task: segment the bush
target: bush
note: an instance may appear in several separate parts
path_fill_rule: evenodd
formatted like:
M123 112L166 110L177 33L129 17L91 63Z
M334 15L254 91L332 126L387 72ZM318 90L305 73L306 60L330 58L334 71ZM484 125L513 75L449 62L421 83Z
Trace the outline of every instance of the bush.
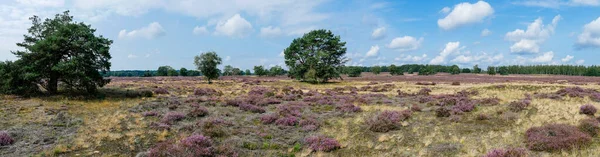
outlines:
M156 116L158 116L158 113L155 111L146 111L148 112L144 112L141 114L145 117Z
M313 131L318 129L320 125L318 121L317 120L312 118L308 118L308 119L301 120L299 123L299 124L302 128L303 131Z
M431 94L429 93L433 91L432 90L428 88L422 88L422 90L421 88L417 94L418 95L424 95L425 96Z
M529 128L526 132L526 142L527 146L530 150L541 151L550 151L567 150L587 145L591 142L591 136L579 130L577 127L569 125L563 124L551 124L538 127Z
M171 124L172 122L179 121L185 118L185 115L182 113L174 112L170 112L168 113L162 118L161 122L168 124Z
M335 108L338 110L345 113L360 112L363 110L358 106L351 104L342 104L344 105L339 105Z
M449 117L451 114L451 110L446 107L439 107L439 108L435 110L437 118L438 117Z
M330 138L320 135L316 135L318 136L313 136L309 137L304 140L305 144L308 145L309 148L316 151L320 151L329 152L340 148L341 146L338 142L338 141L332 138Z
M405 120L409 118L411 116L411 112L410 110L406 110L401 112L397 111L384 111L377 114L373 117L372 118L367 120L366 123L371 131L378 132L386 132L397 129L399 126L400 128L400 122Z
M489 152L485 155L482 157L526 157L527 155L527 150L523 148L508 148L506 149L495 149Z
M220 118L211 118L206 120L205 120L201 123L201 127L202 133L203 133L208 136L215 137L221 137L227 134L227 127L230 126L230 123Z
M275 114L264 114L266 115L262 115L260 118L261 123L266 124L271 124L276 121L279 117L279 115Z
M203 117L209 114L208 110L207 108L202 106L197 106L199 107L194 107L188 114L188 116L193 117Z
M194 95L199 96L206 96L219 95L219 94L215 89L209 88L199 88L194 90Z
M299 121L298 122L298 118L291 116L289 116L287 117L280 118L274 122L278 125L285 126L293 126L297 125Z
M526 109L530 104L532 102L529 100L520 100L518 101L514 101L510 103L508 107L510 108L508 109L514 112L519 112Z
M186 154L185 156L189 155L190 156L213 156L214 152L212 145L212 140L208 137L206 137L202 135L193 135L181 140L179 144Z
M6 132L4 131L0 131L0 146L4 146L11 145L15 142L11 136Z
M169 94L168 90L164 88L158 88L154 90L154 93L157 94Z
M240 103L239 108L244 111L249 111L255 113L264 113L265 111L265 109L259 106L254 105L250 104L247 104L243 103L245 104L241 104Z
M599 123L596 119L588 118L590 119L585 119L580 121L578 128L582 131L588 134L593 137L597 136L598 132L599 130L600 132L600 121Z
M150 157L164 157L177 155L181 152L181 148L171 142L161 142L157 144L149 150L147 156Z
M277 107L277 111L279 114L280 115L285 117L292 116L296 117L300 117L302 116L301 111L302 107L301 105L291 104L287 104L285 105L280 105Z
M597 112L596 106L595 108L593 105L589 104L585 105L584 105L580 107L580 112L578 113L583 114L584 114L592 116Z
M456 86L462 85L459 83L461 82L452 82L451 85Z

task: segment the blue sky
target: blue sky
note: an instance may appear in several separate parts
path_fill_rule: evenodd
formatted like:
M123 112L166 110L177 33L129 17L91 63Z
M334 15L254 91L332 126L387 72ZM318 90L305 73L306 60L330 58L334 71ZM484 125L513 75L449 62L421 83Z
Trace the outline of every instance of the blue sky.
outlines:
M175 68L185 67L193 70L193 57L205 51L215 51L223 58L224 64L249 70L255 65L273 66L284 65L281 53L292 40L313 29L330 29L347 43L347 56L352 60L346 64L364 66L414 63L421 64L456 64L462 67L470 67L475 64L485 67L491 65L534 64L574 64L591 65L600 63L597 58L600 45L600 0L518 0L496 1L456 0L431 1L413 0L204 0L5 0L0 2L0 61L16 59L9 51L19 49L14 43L19 42L30 25L28 18L32 15L48 17L69 9L76 20L90 24L97 29L97 33L114 40L111 50L113 70L141 69L154 69L162 65L169 65Z

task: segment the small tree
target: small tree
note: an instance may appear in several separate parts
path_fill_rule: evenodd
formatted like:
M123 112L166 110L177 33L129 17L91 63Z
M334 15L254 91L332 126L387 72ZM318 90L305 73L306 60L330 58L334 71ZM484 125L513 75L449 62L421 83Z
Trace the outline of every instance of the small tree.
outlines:
M341 68L347 60L344 56L346 52L345 42L342 42L339 36L335 36L331 31L323 30L314 30L298 38L293 40L289 47L284 50L285 63L289 69L289 75L294 78L299 80L313 82L313 83L326 82L330 79L335 78L340 78Z
M473 66L473 71L471 72L476 73L481 73L481 68L479 68L477 64Z
M230 65L226 65L223 70L223 76L229 76L233 75L233 67Z
M235 75L242 75L245 73L238 68L233 68L232 70L232 74Z
M252 75L251 71L248 69L245 70L245 75Z
M471 69L467 68L463 68L465 69L462 69L461 73L471 73L472 72Z
M221 64L222 60L214 51L210 51L212 52L207 52L203 53L198 56L195 56L194 60L194 64L198 67L197 68L208 81L209 84L213 82L211 80L215 79L219 79L218 78L220 74L220 70L216 67Z
M490 75L496 75L496 68L492 66L489 66L487 69L487 73Z
M283 75L284 73L284 69L280 66L274 66L270 68L269 72L269 76L274 76Z
M185 68L181 68L179 71L179 75L182 76L188 76L188 70Z
M508 67L504 66L502 66L498 68L498 73L501 75L508 75L509 74Z
M372 66L374 67L370 67L372 68L370 69L372 73L376 75L380 74L380 73L382 70L383 69L379 66Z
M451 68L451 74L454 75L460 74L460 69L457 65L453 65Z
M393 75L403 75L403 73L400 68L396 66L393 64L389 67L390 74Z
M268 74L268 73L264 68L263 66L254 66L254 74L260 76L264 76Z
M171 69L168 70L168 74L166 75L171 76L178 76L179 75L177 71L176 70L171 68Z
M347 71L348 77L360 77L362 72L362 68L360 67L354 66L349 67L347 68L348 72Z
M172 67L168 66L160 66L157 71L157 76L169 76L169 71L174 70Z

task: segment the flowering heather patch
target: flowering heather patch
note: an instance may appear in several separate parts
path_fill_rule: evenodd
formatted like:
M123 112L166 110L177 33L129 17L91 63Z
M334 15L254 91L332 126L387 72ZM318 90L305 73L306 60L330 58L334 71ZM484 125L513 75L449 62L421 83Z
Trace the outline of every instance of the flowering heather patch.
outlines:
M265 97L274 96L274 91L268 88L259 86L258 87L254 87L251 89L250 90L247 94L248 95L252 95Z
M555 93L562 96L577 97L583 98L585 96L587 96L592 94L599 93L595 90L591 89L584 89L580 87L567 87L565 88L560 90Z
M475 108L475 104L473 102L466 100L468 101L462 101L452 107L452 110L458 112L470 112L474 110Z
M194 90L194 95L199 96L209 96L220 95L220 93L214 89L210 88L199 88Z
M203 134L213 137L221 137L227 134L227 127L232 125L231 123L224 120L220 118L210 118L208 119L207 119L198 123L197 126L198 124L201 128Z
M531 102L530 100L524 99L525 100L514 101L512 102L508 105L509 109L510 110L514 112L519 112L526 109L530 104Z
M242 101L244 100L239 99L235 98L237 99L230 99L226 100L224 105L227 106L232 106L237 107L244 102Z
M285 117L292 116L297 117L301 117L302 115L301 111L303 106L295 104L293 104L289 103L291 104L279 105L277 108L277 113L280 113L278 114Z
M161 123L153 122L148 125L152 128L159 130L170 130L171 125L170 127L170 125L166 123Z
M168 142L161 142L155 145L154 147L149 150L147 156L150 157L161 157L174 156L178 155L182 152L181 148L177 145L176 145L171 142L167 141Z
M352 104L346 103L348 104L339 105L335 108L338 110L342 112L347 113L360 112L363 110L360 107Z
M179 121L185 118L185 115L183 113L175 112L171 112L167 113L162 119L161 122L169 124L173 123L171 122Z
M579 112L580 114L584 114L592 116L594 116L594 115L597 111L596 107L592 106L594 105L588 104L586 105L584 105L580 107L580 111Z
M420 105L414 104L410 107L411 111L416 112L421 112L422 111L422 107L418 106Z
M4 131L0 131L0 146L4 146L11 145L15 142L13 138L6 132Z
M200 107L194 107L189 113L188 111L188 116L193 117L203 117L207 115L209 114L207 113L209 113L207 108L202 106L198 106Z
M366 122L370 130L376 132L386 132L397 129L400 125L400 122L405 120L409 118L411 115L411 111L407 110L399 112L400 111L384 111L379 113L373 117L367 120Z
M492 106L499 105L501 100L499 98L495 97L490 97L492 98L485 98L477 100L479 104L487 106Z
M435 110L437 118L438 117L449 117L451 114L451 110L446 107L439 107L439 108Z
M186 155L193 156L212 156L214 153L214 149L212 146L212 140L208 137L206 137L202 135L192 135L190 136L185 138L181 140L179 144L184 151Z
M527 146L530 150L541 151L550 151L567 150L581 147L587 145L591 142L591 136L579 130L577 127L569 125L563 124L551 124L538 127L529 128L526 132L526 142Z
M315 136L313 136L309 137L304 140L305 144L311 149L315 151L319 151L328 152L332 151L336 149L339 149L341 146L338 141L332 138L329 138L325 136L319 135Z
M247 104L243 103L245 104L241 104L240 103L239 108L244 111L249 111L255 113L264 113L265 111L265 109L259 106L254 105L250 104Z
M294 126L298 124L299 122L297 117L289 116L287 117L280 118L274 122L278 125L283 126Z
M157 94L169 94L168 90L164 88L158 88L154 90L154 93Z
M427 88L422 88L418 93L417 91L417 95L424 95L424 96L428 95L433 91L431 89Z
M261 106L265 106L275 104L279 104L283 103L279 100L274 98L266 98L264 99L263 99L257 102L256 104Z
M489 152L485 155L482 157L526 157L527 155L527 150L523 148L508 148L504 149L500 148L501 149L495 149Z
M593 137L597 136L597 135L600 130L600 122L598 122L598 120L591 118L587 119L584 119L580 121L578 128L582 131L588 134Z
M158 112L154 111L146 111L148 112L144 112L141 114L145 117L158 116Z
M308 118L300 121L299 124L302 128L303 131L313 131L318 129L320 125L318 121L316 119L312 118Z
M271 124L275 122L279 117L279 115L275 114L265 114L261 116L260 119L261 123L266 124Z

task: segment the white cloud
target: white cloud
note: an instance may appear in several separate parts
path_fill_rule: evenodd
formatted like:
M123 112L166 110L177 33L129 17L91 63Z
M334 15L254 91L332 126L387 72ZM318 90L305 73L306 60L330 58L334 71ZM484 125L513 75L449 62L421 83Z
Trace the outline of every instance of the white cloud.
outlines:
M201 26L203 27L196 26L193 30L193 34L198 35L202 35L209 34L209 32L206 26Z
M497 63L503 60L504 58L505 57L501 54L494 55L490 55L486 53L481 53L483 54L469 55L460 55L454 58L454 59L450 61L454 63L459 63L463 65L473 65L483 63L488 64L492 64Z
M161 0L74 0L73 5L78 9L87 11L92 12L95 14L111 14L115 13L119 15L128 16L139 16L148 12L149 10L163 7L167 5L167 1Z
M473 4L466 2L455 5L451 12L444 18L438 20L438 26L444 30L448 30L456 28L460 26L479 22L483 21L486 17L490 16L494 13L494 9L487 2L483 1L479 1Z
M282 30L278 27L269 26L267 27L262 27L260 32L260 36L265 37L275 37L279 36L283 34Z
M138 38L140 37L148 39L153 39L159 37L164 36L166 33L162 26L157 22L152 22L154 23L151 23L147 26L139 29L128 32L124 29L120 31L118 35L120 39L128 38L132 39L133 38Z
M460 42L448 42L445 47L440 53L441 54L435 57L435 58L430 61L430 64L442 64L446 63L446 57L451 54L454 53L458 52L460 44Z
M545 54L539 56L532 59L531 62L538 63L546 63L552 61L553 57L554 59L554 55L553 51L551 51L544 53Z
M418 39L415 38L411 36L404 36L402 37L398 37L393 39L387 46L387 47L391 49L395 49L401 51L410 51L418 49L421 45L424 40L424 38L422 37Z
M375 40L379 40L385 38L386 36L386 28L384 27L380 27L373 30L371 37L371 39Z
M583 60L579 60L575 62L577 63L575 64L579 65L583 65L585 61Z
M284 51L281 51L280 55L279 53L279 57L284 57L285 55Z
M131 54L130 53L127 57L131 59L133 58L137 58L138 56Z
M597 18L597 19L585 25L584 25L583 29L584 29L582 33L578 35L577 41L575 45L575 47L579 49L590 48L596 48L600 47L600 17Z
M571 4L575 5L590 6L599 6L600 4L600 0L570 0Z
M310 26L308 27L303 27L289 30L287 35L292 36L300 36L304 35L304 34L316 29L318 28L314 26Z
M561 16L557 15L552 20L551 24L544 25L542 19L538 18L528 25L527 30L517 29L511 32L508 32L505 36L505 40L510 41L515 43L510 47L512 53L522 53L520 54L529 53L539 53L539 45L542 43L552 35L553 35L558 22L561 18Z
M568 55L564 58L560 60L563 62L567 62L571 61L574 57L575 56Z
M402 54L401 56L394 59L394 60L399 61L407 62L412 63L420 63L425 60L427 59L427 54L424 54L420 56L415 55L415 56L410 55L406 55Z
M443 8L438 12L446 14L450 12L451 10L451 8L447 7L445 7Z
M488 29L484 29L483 31L482 29L481 36L484 37L489 36L492 32Z
M600 0L525 0L521 1L513 2L513 4L528 6L535 7L540 7L557 9L561 7L562 6L599 6L600 4Z
M17 0L15 1L21 4L31 6L48 7L60 7L64 6L64 0Z
M226 62L231 60L231 57L230 56L226 56L224 60Z
M253 30L253 29L252 25L238 14L235 14L235 15L228 19L229 20L219 22L216 27L216 34L229 36L232 37L236 37L241 38L246 36L250 34Z
M378 56L379 52L380 49L378 45L374 45L376 46L372 46L368 52L366 53L365 57L371 57Z

